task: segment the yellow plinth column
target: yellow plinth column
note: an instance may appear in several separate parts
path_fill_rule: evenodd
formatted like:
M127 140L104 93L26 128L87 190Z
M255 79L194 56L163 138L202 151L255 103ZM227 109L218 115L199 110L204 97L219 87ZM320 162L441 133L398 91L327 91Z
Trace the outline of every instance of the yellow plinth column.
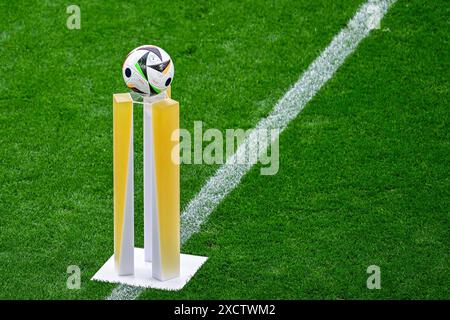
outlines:
M174 148L178 148L178 135L173 140L173 135L179 128L179 103L169 98L165 98L154 102L149 105L147 111L152 114L148 115L152 129L146 131L151 134L152 150L153 161L148 164L154 168L149 168L149 182L152 186L144 197L148 197L152 204L149 208L151 212L152 263L153 277L162 281L177 277L180 273L180 172L179 163L172 158L172 153L179 154Z
M113 150L114 172L114 256L116 272L120 275L128 275L134 273L134 197L133 152L133 102L130 94L113 94Z

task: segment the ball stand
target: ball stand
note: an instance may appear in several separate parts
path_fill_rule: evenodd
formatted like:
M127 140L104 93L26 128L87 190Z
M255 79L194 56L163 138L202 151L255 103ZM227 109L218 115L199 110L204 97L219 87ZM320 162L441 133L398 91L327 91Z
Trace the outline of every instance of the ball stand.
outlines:
M180 290L192 277L206 261L207 257L180 254L180 183L179 158L179 103L170 98L170 90L154 96L134 99L129 93L113 94L114 177L114 253L90 280L125 284L133 286L170 290ZM144 134L144 248L134 248L134 163L133 140L133 108L134 104L143 106Z

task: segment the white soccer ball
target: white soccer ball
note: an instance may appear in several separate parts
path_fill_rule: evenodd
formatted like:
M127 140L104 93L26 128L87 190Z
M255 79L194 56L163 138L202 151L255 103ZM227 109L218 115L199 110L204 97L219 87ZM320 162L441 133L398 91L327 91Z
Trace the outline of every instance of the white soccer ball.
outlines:
M173 62L167 52L157 46L149 45L143 45L131 51L128 55L122 67L122 73L124 81L130 89L143 95L153 95L161 93L169 87L173 79L174 73L174 67Z

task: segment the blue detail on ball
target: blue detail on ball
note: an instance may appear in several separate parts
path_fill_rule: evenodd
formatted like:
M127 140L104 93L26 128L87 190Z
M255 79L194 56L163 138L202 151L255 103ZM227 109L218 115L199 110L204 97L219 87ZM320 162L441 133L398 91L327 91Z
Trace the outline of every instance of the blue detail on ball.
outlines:
M131 75L131 69L130 68L126 68L125 71L126 78L127 76L129 78Z

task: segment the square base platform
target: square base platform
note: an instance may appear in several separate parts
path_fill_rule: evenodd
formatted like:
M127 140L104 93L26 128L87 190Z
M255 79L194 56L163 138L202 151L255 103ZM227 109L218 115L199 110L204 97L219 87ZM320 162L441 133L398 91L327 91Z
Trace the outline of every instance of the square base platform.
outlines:
M207 257L197 256L184 254L180 254L180 277L168 280L163 282L153 278L152 275L152 262L144 262L144 249L140 248L134 248L134 265L135 271L134 275L124 276L118 276L115 271L114 264L114 255L110 257L107 261L97 272L91 279L91 280L123 284L147 288L151 288L176 291L182 289L185 285L200 268L207 259Z

